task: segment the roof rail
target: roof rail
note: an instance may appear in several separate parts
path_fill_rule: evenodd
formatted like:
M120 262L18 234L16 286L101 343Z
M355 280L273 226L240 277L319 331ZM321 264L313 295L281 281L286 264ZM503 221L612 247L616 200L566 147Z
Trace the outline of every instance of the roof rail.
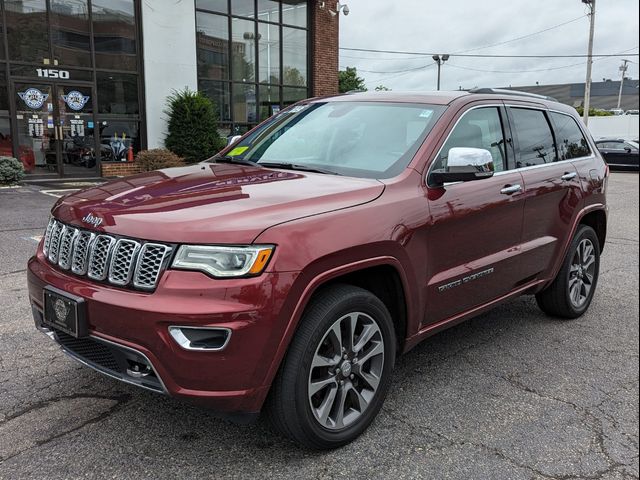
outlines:
M475 88L469 90L468 89L469 93L484 94L497 94L518 96L522 96L541 99L551 101L558 102L558 100L552 97L543 95L536 94L528 92L521 91L508 89L488 88Z

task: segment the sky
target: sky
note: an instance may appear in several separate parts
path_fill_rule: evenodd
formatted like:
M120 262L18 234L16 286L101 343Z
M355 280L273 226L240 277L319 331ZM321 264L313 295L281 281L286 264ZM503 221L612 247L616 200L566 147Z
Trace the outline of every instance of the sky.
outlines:
M480 0L343 0L349 7L349 16L340 15L340 68L356 67L370 89L383 85L394 90L432 90L436 88L437 70L430 55L425 56L346 51L343 47L449 54L471 50L470 54L531 55L561 55L586 54L589 30L588 8L579 0ZM491 87L584 82L586 74L586 58L517 59L511 58L473 58L452 56L441 68L441 90L453 90L480 87ZM619 80L621 59L626 58L632 61L625 76L638 79L638 56L629 56L639 52L639 0L596 0L594 54L621 54L617 57L596 60L593 64L592 81L600 81L604 78ZM559 25L563 25L521 40L509 41ZM479 48L502 42L508 43L486 48Z

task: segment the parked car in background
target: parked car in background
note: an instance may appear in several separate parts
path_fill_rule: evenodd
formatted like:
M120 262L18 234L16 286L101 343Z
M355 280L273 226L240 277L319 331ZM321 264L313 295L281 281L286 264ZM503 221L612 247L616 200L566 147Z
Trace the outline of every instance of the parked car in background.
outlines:
M607 110L614 115L618 116L619 115L624 115L625 111L622 109L617 108L614 108Z
M196 402L245 421L264 411L278 430L302 446L318 449L336 448L353 440L367 428L381 408L391 382L396 357L433 334L522 294L535 295L542 312L571 320L587 312L598 282L600 254L605 244L607 216L606 197L608 169L575 109L540 96L505 90L480 89L472 92L360 93L304 101L278 113L209 160L193 165L144 173L71 194L57 201L43 238L28 265L29 295L36 327L57 342L68 355L99 372L149 390Z
M632 110L628 110L624 113L627 115L638 115L640 114L640 110L636 109L630 109Z
M635 141L626 141L622 139L602 139L595 142L600 152L607 163L612 169L628 169L639 170L639 144Z

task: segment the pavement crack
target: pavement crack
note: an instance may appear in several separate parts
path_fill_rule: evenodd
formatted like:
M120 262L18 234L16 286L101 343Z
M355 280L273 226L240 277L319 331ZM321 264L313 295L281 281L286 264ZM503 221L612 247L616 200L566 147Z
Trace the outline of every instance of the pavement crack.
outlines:
M27 271L27 269L21 269L19 270L18 270L7 272L0 273L0 278L6 277L12 275L20 273L23 273Z
M132 396L130 394L110 395L105 395L85 394L79 393L71 395L55 397L41 402L38 402L5 418L0 424L0 426L38 409L44 408L56 402L75 399L93 399L110 400L116 402L102 413L83 422L70 429L59 433L53 434L45 438L35 441L26 448L21 449L5 457L0 457L0 464L23 453L51 442L57 439L77 431L89 425L98 423L121 410L130 401Z

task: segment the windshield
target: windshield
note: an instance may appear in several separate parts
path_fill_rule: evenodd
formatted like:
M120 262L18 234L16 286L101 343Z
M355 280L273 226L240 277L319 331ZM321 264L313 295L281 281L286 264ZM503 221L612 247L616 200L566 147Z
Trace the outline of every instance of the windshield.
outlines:
M445 106L374 102L347 102L341 101L297 105L279 114L234 146L225 156L240 161L253 161L268 167L308 170L365 178L389 178L397 175L404 170L444 110Z

